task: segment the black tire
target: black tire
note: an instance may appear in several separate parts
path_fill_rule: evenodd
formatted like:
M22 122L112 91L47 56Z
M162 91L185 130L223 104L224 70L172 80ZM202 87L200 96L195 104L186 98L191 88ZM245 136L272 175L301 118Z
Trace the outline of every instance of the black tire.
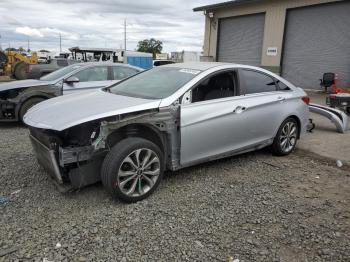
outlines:
M281 125L274 140L272 145L271 146L271 150L273 154L279 156L283 156L288 155L294 150L297 143L299 131L300 128L298 123L297 122L294 118L287 118ZM293 135L287 136L285 133L288 128L287 124L288 125L293 127L295 127L295 131L293 133Z
M102 183L107 190L115 197L125 202L131 203L145 199L156 190L162 178L164 171L164 158L162 152L157 145L150 141L142 138L131 137L123 140L117 143L106 156L102 165L101 176ZM143 171L139 175L139 170L129 171L136 173L125 178L121 183L119 174L121 171L123 165L127 164L126 159L139 149L148 151L152 151L159 161L157 168L159 169L159 175L155 176L152 176L152 179L156 179L150 188L147 184L149 183L143 183L143 187L148 188L148 189L145 193L141 194L140 193L142 181L147 181L141 176L144 176ZM138 188L138 195L129 195L121 189L121 184L130 177L135 175L139 177L130 180L130 184L139 179L135 184L139 185ZM136 193L136 185L132 193ZM142 150L140 154L141 156ZM143 160L145 160L144 156Z
M347 107L346 110L346 112L349 116L350 114L350 107Z
M25 62L21 61L23 62L18 63L14 69L14 75L17 80L22 80L27 79L27 66L28 66Z
M18 115L20 121L23 122L23 118L24 116L30 108L39 103L45 100L45 99L38 97L32 97L34 98L29 98L29 99L23 102L20 108Z
M15 73L14 73L17 66L18 65L23 61L17 61L12 65L11 69L11 73L13 77L15 77Z
M2 51L0 51L0 65L1 65L7 64L7 60L8 61L6 53Z

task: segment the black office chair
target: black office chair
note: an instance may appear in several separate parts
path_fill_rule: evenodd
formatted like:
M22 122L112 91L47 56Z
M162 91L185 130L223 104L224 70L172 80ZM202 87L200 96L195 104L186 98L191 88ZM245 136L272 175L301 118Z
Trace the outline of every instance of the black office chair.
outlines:
M320 86L325 88L325 92L327 93L329 87L331 87L334 83L335 78L335 74L333 73L324 73L323 75L323 79L320 79Z

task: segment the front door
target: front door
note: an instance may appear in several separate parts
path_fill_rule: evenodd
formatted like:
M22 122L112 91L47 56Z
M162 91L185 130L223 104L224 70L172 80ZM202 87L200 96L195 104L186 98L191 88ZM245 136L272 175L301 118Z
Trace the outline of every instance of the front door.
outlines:
M244 139L245 127L247 120L245 116L246 108L242 105L237 86L236 75L234 71L221 72L207 78L197 85L191 92L190 102L181 105L181 154L180 161L182 165L188 165L195 162L236 150L242 147L245 143Z
M79 81L80 82L70 83L63 83L63 95L79 91L82 91L93 90L105 87L111 84L116 81L108 80L108 67L106 66L94 66L96 67L91 67L84 69L77 73L72 76L76 77Z

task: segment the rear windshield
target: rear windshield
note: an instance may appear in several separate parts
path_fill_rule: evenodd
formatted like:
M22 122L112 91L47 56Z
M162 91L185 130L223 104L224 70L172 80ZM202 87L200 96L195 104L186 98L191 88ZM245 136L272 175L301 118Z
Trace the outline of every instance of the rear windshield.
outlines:
M48 81L52 81L59 80L67 74L74 71L75 70L83 66L83 64L72 64L74 65L67 66L57 70L40 78L40 80Z
M158 67L144 72L134 76L109 88L111 93L142 98L157 99L165 98L171 95L181 88L184 85L201 72L196 70L182 68L164 67Z

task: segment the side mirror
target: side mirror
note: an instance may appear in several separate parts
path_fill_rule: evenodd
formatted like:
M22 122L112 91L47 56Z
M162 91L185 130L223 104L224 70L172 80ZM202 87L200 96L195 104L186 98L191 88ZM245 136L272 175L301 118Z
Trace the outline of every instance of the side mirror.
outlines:
M73 76L69 77L70 78L65 79L65 83L70 84L76 83L80 81L79 80L77 77Z
M181 103L183 105L191 104L192 98L192 90L187 91L184 95L183 95Z

